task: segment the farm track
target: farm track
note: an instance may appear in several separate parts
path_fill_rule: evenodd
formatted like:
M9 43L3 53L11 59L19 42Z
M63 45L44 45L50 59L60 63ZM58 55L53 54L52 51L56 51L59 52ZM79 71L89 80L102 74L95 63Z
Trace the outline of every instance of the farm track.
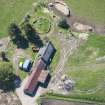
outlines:
M69 56L77 49L80 44L81 41L73 37L72 37L69 39L68 40L63 37L63 35L59 36L58 37L58 38L60 42L61 46L60 44L61 47L60 58L56 68L55 67L55 71L54 76L53 76L51 81L49 85L49 89L53 89L51 88L55 89L53 88L57 89L54 87L56 87L56 83L58 82L58 79L59 81L64 72L64 68L65 64L67 61Z

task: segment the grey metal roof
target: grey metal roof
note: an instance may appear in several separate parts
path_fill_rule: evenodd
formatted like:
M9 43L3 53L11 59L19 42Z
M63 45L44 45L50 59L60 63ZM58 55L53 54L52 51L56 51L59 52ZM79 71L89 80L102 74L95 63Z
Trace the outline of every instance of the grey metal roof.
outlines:
M39 50L39 54L44 61L47 62L49 61L51 57L55 50L55 49L51 42L47 42L49 43L46 43L44 47L43 47Z

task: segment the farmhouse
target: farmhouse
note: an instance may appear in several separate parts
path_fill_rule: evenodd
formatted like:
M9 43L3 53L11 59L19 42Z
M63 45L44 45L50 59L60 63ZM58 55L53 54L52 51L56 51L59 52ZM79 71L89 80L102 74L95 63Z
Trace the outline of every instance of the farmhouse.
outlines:
M40 57L37 62L33 64L32 71L32 72L29 77L26 85L24 89L24 92L29 95L33 96L36 92L39 86L40 85L44 87L46 87L48 84L50 77L49 71L45 70L48 65L48 64L50 60L51 58L52 60L52 55L54 54L55 50L55 49L51 43L52 42L48 42L44 47L40 49L39 53Z

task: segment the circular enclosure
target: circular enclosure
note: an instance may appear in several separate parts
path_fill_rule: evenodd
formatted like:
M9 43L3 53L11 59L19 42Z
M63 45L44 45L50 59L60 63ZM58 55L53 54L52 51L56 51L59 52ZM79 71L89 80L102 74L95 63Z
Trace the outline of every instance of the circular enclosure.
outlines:
M33 23L33 27L35 28L38 33L43 34L48 33L51 29L51 23L49 19L43 17L36 19Z

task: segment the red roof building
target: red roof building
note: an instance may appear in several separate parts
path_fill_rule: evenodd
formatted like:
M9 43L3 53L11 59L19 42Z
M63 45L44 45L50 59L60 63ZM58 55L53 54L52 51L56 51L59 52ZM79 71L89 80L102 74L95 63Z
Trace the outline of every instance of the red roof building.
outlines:
M26 94L33 95L34 92L38 84L38 78L39 78L42 71L43 70L46 68L46 64L40 59L41 60L37 60L39 61L35 64L37 65L32 68L32 72L28 79L28 81L24 89L24 91Z
M40 49L39 53L39 57L40 57L37 62L33 64L32 71L32 72L29 77L26 85L24 89L24 92L29 95L33 96L36 92L39 86L39 84L44 86L45 88L48 84L50 79L50 76L49 71L44 70L46 69L46 68L50 63L52 59L53 55L55 52L56 51L54 47L51 42L47 43L46 44L46 45Z

